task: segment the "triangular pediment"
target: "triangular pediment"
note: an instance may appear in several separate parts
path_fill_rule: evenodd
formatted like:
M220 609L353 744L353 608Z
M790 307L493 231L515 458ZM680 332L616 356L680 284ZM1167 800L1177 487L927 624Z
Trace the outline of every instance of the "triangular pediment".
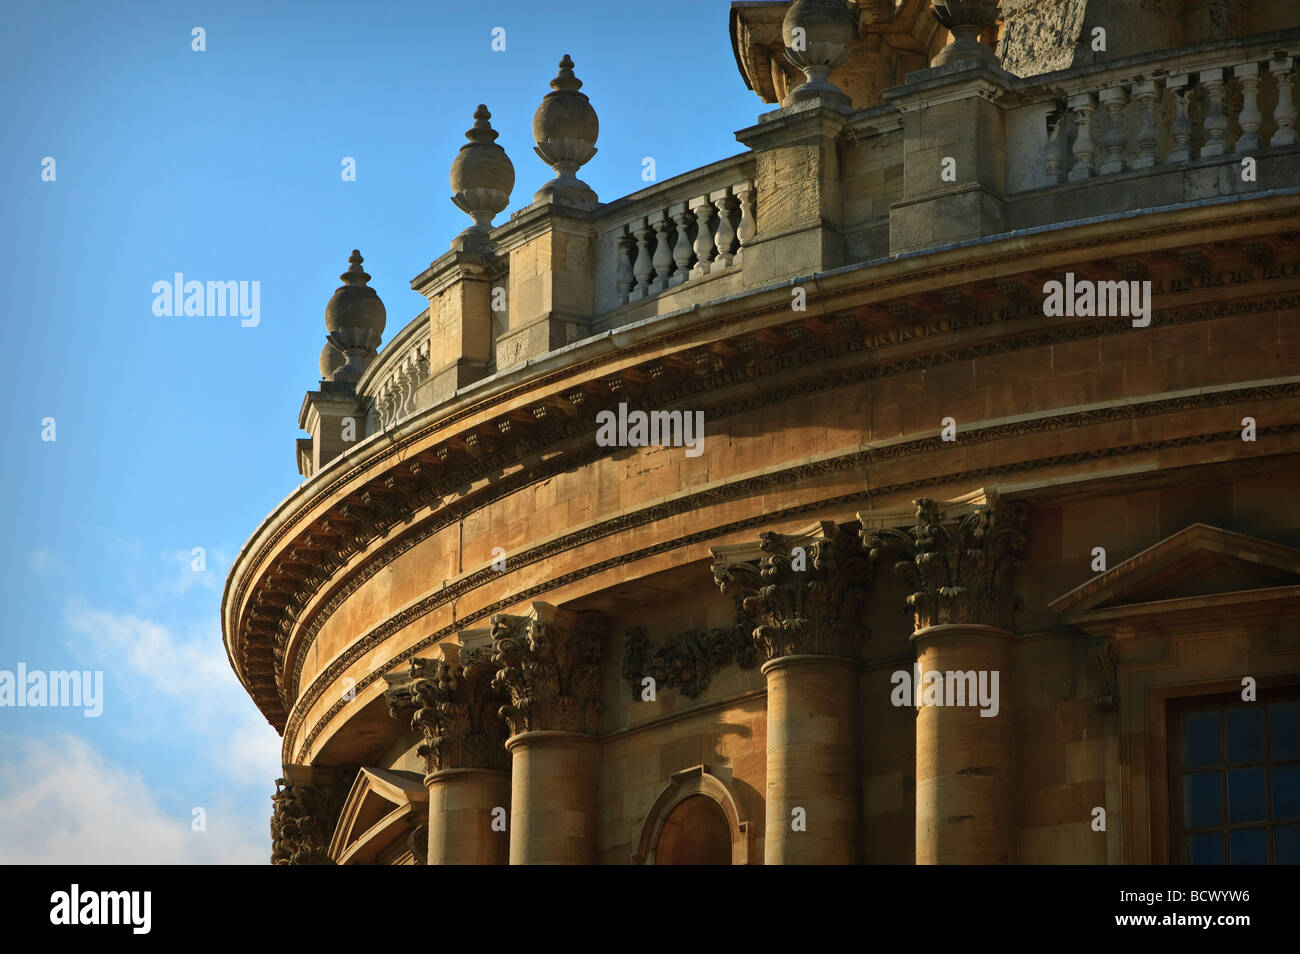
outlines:
M372 862L398 838L403 836L427 814L428 793L420 776L414 773L366 767L361 767L345 802L331 842L330 855L339 863L363 864Z
M1250 536L1198 523L1179 531L1052 601L1050 608L1070 623L1206 605L1236 602L1247 596L1268 597L1291 595L1290 591L1300 586L1300 550Z

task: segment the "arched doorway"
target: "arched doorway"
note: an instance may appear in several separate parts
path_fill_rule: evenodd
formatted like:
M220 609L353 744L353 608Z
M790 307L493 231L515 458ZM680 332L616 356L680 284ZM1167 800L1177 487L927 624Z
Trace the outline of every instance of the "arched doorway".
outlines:
M695 795L686 798L674 807L662 826L655 850L655 863L662 865L730 865L732 861L732 843L731 828L725 813L716 801L703 795Z

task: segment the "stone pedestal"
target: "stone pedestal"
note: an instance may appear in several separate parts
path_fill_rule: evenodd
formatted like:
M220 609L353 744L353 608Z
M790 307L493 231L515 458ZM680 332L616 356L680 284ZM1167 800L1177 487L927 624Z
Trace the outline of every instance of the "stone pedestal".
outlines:
M599 751L595 738L583 733L554 730L538 730L518 734L507 740L506 745L512 756L512 776L509 864L595 864L598 811L597 794Z
M787 655L767 662L761 669L767 680L767 756L765 864L856 864L861 862L861 803L859 681L859 664L853 660L827 655ZM793 830L794 809L803 808L806 831Z
M1011 634L1002 628L973 624L940 624L917 631L912 637L922 677L917 687L916 758L916 864L1008 864L1017 861L1014 792L1014 726L1009 673ZM997 715L984 717L978 704L936 706L922 704L925 673L930 672L999 672Z
M428 865L502 865L507 863L510 837L507 830L497 831L492 830L493 810L498 807L509 810L511 795L509 774L500 771L485 769L447 769L426 775L424 782L429 791Z

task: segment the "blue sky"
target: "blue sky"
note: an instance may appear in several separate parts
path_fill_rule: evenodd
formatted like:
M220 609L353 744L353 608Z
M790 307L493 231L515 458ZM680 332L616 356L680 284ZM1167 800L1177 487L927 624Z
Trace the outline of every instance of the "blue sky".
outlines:
M660 181L743 150L733 137L767 108L742 83L730 48L725 0L448 3L84 2L7 0L2 55L0 186L8 359L1 386L8 438L0 479L9 509L0 586L0 670L103 669L105 709L98 719L73 709L0 707L0 862L266 862L270 797L279 768L279 740L238 685L220 645L219 600L230 561L261 519L298 484L293 446L302 394L316 386L325 307L352 248L360 248L389 314L386 341L424 307L408 285L470 221L449 202L448 169L479 102L487 103L518 177L509 212L525 206L552 173L532 152L531 117L567 52L602 122L598 154L580 174L606 202L642 188L642 158L654 156ZM177 272L192 280L260 281L260 324L244 328L238 318L155 317L152 286ZM341 180L342 158L356 158L356 182ZM191 50L193 27L206 30L206 52ZM495 27L505 28L506 51L490 48ZM204 548L206 571L192 569L194 547ZM55 181L42 181L44 158L53 157ZM206 830L192 830L194 808L204 809ZM55 419L54 441L42 440L44 418Z

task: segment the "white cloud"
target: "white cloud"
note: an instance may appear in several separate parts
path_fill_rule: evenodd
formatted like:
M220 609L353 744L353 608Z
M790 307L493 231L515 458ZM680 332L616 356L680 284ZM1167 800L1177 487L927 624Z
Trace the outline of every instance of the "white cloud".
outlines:
M6 738L0 746L10 755L0 766L0 860L7 864L262 864L269 862L269 797L262 818L233 815L215 805L206 805L206 831L192 831L190 814L177 817L165 813L140 775L108 763L81 737L66 734L56 741Z
M178 720L194 747L238 784L271 783L282 771L280 756L281 739L265 720L233 674L215 625L197 627L198 637L185 642L176 638L167 626L139 616L86 607L81 601L70 601L64 615L69 626L83 637L77 644L100 665L120 672L129 682L144 682L171 709L179 708ZM103 702L108 715L122 702L108 695ZM147 694L135 692L131 702L139 703ZM165 731L174 732L177 726L171 723Z
M211 705L227 686L238 690L238 683L226 659L219 636L187 642L177 642L166 626L138 616L87 607L79 599L69 602L64 617L73 630L86 638L79 643L105 666L128 669L130 675L142 677L156 689L169 696L183 697L198 706Z

